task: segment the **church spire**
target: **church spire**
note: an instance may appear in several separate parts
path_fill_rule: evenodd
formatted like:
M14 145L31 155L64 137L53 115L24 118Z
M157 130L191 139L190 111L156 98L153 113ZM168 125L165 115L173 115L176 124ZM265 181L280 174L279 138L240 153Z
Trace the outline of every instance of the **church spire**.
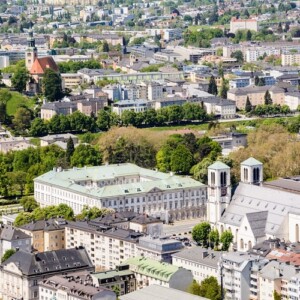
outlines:
M29 72L34 62L37 57L37 49L35 43L35 39L33 33L32 26L32 22L30 28L28 31L27 46L28 46L26 51L25 56L26 67Z

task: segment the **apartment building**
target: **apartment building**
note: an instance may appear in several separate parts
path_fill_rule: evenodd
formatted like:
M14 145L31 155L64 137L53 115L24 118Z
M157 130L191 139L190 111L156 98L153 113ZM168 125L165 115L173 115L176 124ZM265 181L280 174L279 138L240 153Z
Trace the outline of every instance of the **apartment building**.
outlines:
M113 105L112 111L118 115L120 116L126 111L133 111L137 113L144 112L149 108L148 101L144 99L137 99L133 100L122 100L115 103Z
M0 289L2 300L20 299L29 300L36 300L40 299L38 282L55 275L63 273L65 274L76 271L94 271L94 268L84 248L73 248L75 249L49 251L41 253L31 253L19 250L3 263L0 266Z
M282 62L281 61L282 66L289 66L300 65L300 53L299 51L295 52L288 51L281 54L281 58Z
M171 220L189 218L204 218L206 205L206 186L198 181L192 179L188 177L183 177L142 168L129 163L114 165L106 165L94 167L75 168L66 170L58 168L44 174L34 179L34 187L35 199L41 206L56 205L60 203L64 203L68 205L73 209L75 214L79 214L85 205L92 207L95 206L101 208L110 208L118 212L127 211L133 211L137 213L144 213L154 217L158 217L167 222Z
M98 286L112 290L118 289L120 291L118 295L122 295L130 293L135 291L136 289L136 280L135 276L133 272L129 270L129 266L119 266L114 270L107 270L109 271L91 273L91 276L95 285Z
M21 137L0 137L0 152L6 153L10 151L14 151L23 150L27 149L31 147L36 147L32 144L31 143L29 138Z
M182 242L174 239L172 239L166 236L143 236L145 237L140 237L137 246L137 255L153 259L158 261L170 263L172 262L172 255L182 250L184 247Z
M31 250L32 239L31 236L14 227L10 225L0 225L0 257L2 257L5 252L10 249L19 250L30 252Z
M56 250L63 249L65 248L65 227L67 223L64 219L57 218L57 219L42 220L34 221L30 223L24 225L19 228L21 231L28 235L32 238L32 246L36 251L40 252Z
M129 258L123 265L128 265L130 270L134 272L137 282L137 289L141 289L148 286L155 284L165 287L168 287L184 291L186 291L188 287L193 281L193 276L191 271L186 269L182 268L166 263L160 262L147 258L138 256Z
M108 226L95 221L78 221L74 222L69 222L66 226L66 249L82 246L85 248L91 260L95 266L96 270L111 270L115 268L127 259L136 255L136 245L139 237L143 235L142 233L138 233L132 230L128 230L116 227Z
M113 300L117 299L115 292L109 290L105 288L97 286L94 286L93 281L91 275L87 272L76 272L65 275L58 275L52 276L39 282L39 300L51 300L55 299L74 300L84 300L89 299L94 300L98 299Z
M183 251L176 253L172 255L172 264L175 266L184 268L191 271L195 280L200 283L205 279L211 276L215 276L220 283L219 265L219 261L221 257L222 252L204 248L200 247L191 247L193 248L183 250Z
M265 103L264 97L267 90L270 94L273 102L273 104L285 105L285 94L284 89L277 86L249 86L249 87L230 89L227 94L228 99L235 102L238 109L245 109L246 102L248 96L252 106L261 105Z
M258 30L258 24L257 20L253 19L238 19L235 17L233 17L230 22L230 32L232 33L236 33L236 31L241 30L252 30L257 32Z
M63 73L62 75L61 73L62 84L62 88L65 89L71 89L71 90L79 86L80 86L83 81L83 80L80 74L74 73Z

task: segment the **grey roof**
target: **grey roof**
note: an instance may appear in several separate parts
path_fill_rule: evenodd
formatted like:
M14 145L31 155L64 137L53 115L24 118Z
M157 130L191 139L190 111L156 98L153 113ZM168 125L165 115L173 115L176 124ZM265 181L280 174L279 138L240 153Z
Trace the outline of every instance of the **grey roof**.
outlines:
M128 294L123 295L118 298L121 300L142 300L140 299L147 300L171 300L169 299L176 300L203 300L208 299L202 297L190 294L189 293L178 290L157 285L154 284L144 288Z
M251 166L264 165L261 162L252 157L249 158L241 163L241 165L247 166Z
M289 191L276 189L264 186L260 186L243 183L239 183L237 188L228 207L220 219L220 223L224 223L230 226L231 225L239 227L245 214L252 213L256 213L264 211L268 211L268 215L265 230L266 234L275 235L280 230L285 219L289 213L300 214L300 199L299 194Z
M250 93L259 93L266 92L267 90L273 93L283 93L284 91L283 89L277 86L247 86L249 87L238 88L234 88L229 90L228 93L231 93L237 95L247 95Z
M46 274L56 273L60 273L68 271L84 269L93 269L92 263L86 251L82 246L78 248L57 250L38 253L31 253L20 250L14 254L0 266L4 267L11 263L15 263L21 271L23 275L30 276L40 276Z
M297 271L295 267L294 266L283 263L276 261L272 260L274 261L270 261L265 267L264 266L260 272L260 276L263 278L271 279L272 280L280 278L288 280L289 279L295 275L296 275Z
M223 169L229 169L231 168L224 163L220 161L216 161L216 162L209 166L208 169L222 170Z
M221 256L222 256L222 252L220 251L215 251L213 250L200 247L191 247L193 248L186 249L177 253L172 255L172 257L178 258L190 261L191 262L200 264L215 268L217 269L218 267L218 262Z
M27 239L31 238L31 237L22 231L13 227L10 225L6 225L2 228L0 228L0 239L10 241L22 239Z
M272 188L284 190L289 191L296 193L300 193L300 176L296 176L294 177L282 178L272 181L268 182L264 182L264 186L270 187Z
M48 231L63 230L65 226L68 223L63 219L50 219L48 220L43 220L33 221L20 227L21 228L28 231L42 231L40 230Z
M246 216L247 219L251 229L253 233L256 238L265 236L265 229L268 215L268 211L260 211L262 212L247 213Z
M135 243L137 242L139 237L144 235L142 234L144 233L140 233L133 231L135 230L128 230L121 228L104 225L98 222L94 221L78 221L74 222L70 222L65 226L67 227L77 229L82 231L100 234L100 231L102 235L107 236L118 239Z

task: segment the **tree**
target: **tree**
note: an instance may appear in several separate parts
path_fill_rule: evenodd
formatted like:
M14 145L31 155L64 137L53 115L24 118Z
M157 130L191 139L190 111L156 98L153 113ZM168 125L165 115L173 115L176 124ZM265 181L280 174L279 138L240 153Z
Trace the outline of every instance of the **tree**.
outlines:
M246 101L245 107L245 111L248 113L252 111L252 105L250 101L249 96L247 96Z
M44 136L48 134L48 128L44 121L40 118L35 118L32 122L29 130L30 134L31 135L35 137L39 137Z
M241 50L236 50L238 51L234 51L231 55L231 58L236 58L238 63L242 63L244 62L244 58L243 53Z
M110 51L109 47L109 43L108 45L107 41L104 41L102 47L102 51L105 52L109 52Z
M233 233L232 235L231 231L227 230L228 231L224 231L221 235L220 240L222 244L222 250L224 251L228 251L229 248L231 243L232 243L233 239Z
M246 34L246 39L247 41L251 41L252 35L251 31L249 29Z
M213 75L210 77L208 89L208 93L215 95L219 94L218 93L218 90L215 78Z
M219 238L219 233L217 229L213 229L215 230L211 230L209 234L209 238L208 236L209 241L212 245L212 247L217 247L219 243L220 237Z
M80 167L89 166L96 166L101 165L102 161L102 156L100 152L90 145L81 144L77 147L76 147L71 158L71 165L74 166Z
M101 109L98 113L97 122L96 122L99 129L103 131L107 131L110 127L111 125L110 111L108 110Z
M7 249L1 259L1 263L3 263L13 255L16 253L16 250L12 249L8 249L8 251Z
M265 105L269 105L273 104L273 103L269 90L267 90L264 96L264 103Z
M14 126L16 129L17 130L21 132L25 131L25 130L30 128L32 116L32 112L26 107L22 107L18 108L15 114L13 121Z
M192 230L192 236L195 241L200 244L207 247L209 234L211 230L211 227L209 223L207 222L202 222L202 223L195 225Z
M75 150L74 143L74 142L71 136L70 136L67 142L66 154L66 158L69 163L71 158L71 157L73 154Z
M60 99L63 97L61 76L50 68L47 68L45 71L44 76L42 80L43 91L44 95L48 101L52 102Z
M229 89L227 84L224 78L223 77L222 84L220 91L220 97L223 99L227 99L227 95L228 89Z
M194 281L188 289L188 292L192 294L207 298L207 299L214 300L222 300L221 293L221 287L218 283L217 279L215 277L211 276L202 281L200 285Z
M265 78L261 77L260 79L259 77L259 81L257 85L260 86L265 86Z
M20 171L15 171L13 172L7 172L7 176L9 180L10 184L10 186L13 190L14 193L19 193L22 197L25 189L26 179L26 172Z
M282 23L280 21L277 28L277 31L280 35L283 31Z
M28 212L21 212L23 213L19 213L14 222L14 226L20 227L21 226L29 223L34 220L32 214Z
M180 144L182 145L178 145L176 149L172 152L171 156L171 160L170 164L171 168L172 171L181 174L188 174L193 164L193 156L189 149L184 145Z
M274 289L273 295L273 299L276 300L281 300L281 295L275 290Z
M90 220L104 216L113 212L113 210L105 208L99 209L101 208L84 206L80 214L76 216L76 219L81 220L87 219Z
M25 212L31 212L38 207L39 207L39 205L34 198L35 197L27 196L25 197L23 197L20 201L20 203L23 207Z
M21 93L22 92L25 90L27 82L28 82L29 78L29 73L26 67L18 67L14 73L11 79L12 85L17 91Z

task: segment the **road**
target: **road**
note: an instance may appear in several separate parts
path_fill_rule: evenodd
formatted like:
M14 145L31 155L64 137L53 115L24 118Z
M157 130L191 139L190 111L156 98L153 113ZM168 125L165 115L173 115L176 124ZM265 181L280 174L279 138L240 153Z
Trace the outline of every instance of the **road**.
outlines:
M168 224L163 225L163 230L164 234L170 236L168 235L174 236L172 235L181 236L191 236L191 234L189 233L195 225L201 222L201 219L190 219L186 220L183 220L174 222L174 225L166 225Z

